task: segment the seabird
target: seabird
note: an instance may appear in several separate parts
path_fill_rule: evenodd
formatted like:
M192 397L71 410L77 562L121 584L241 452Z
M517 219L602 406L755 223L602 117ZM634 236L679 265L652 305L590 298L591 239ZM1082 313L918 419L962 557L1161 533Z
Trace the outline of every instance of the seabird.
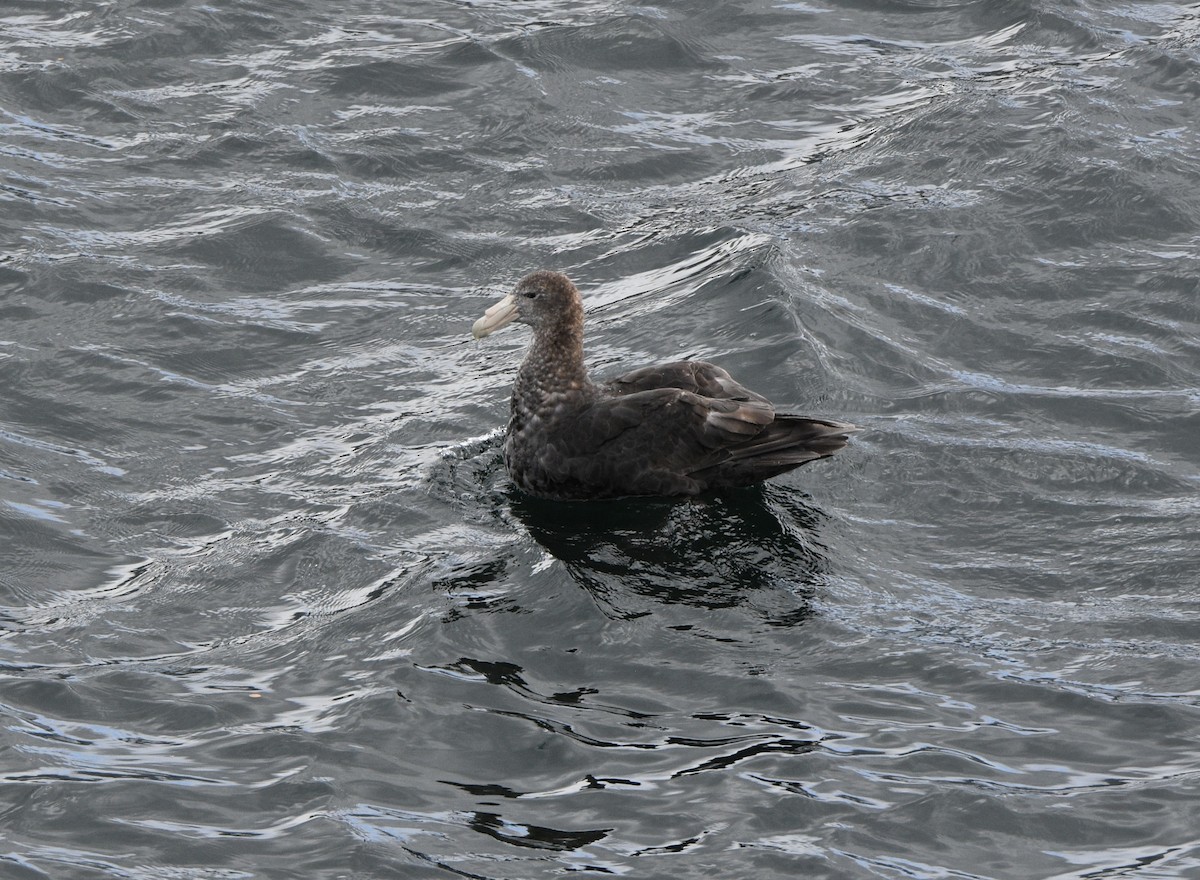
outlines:
M472 327L477 340L514 321L530 325L534 335L514 383L503 457L512 482L529 494L547 499L574 500L635 496L689 496L708 490L751 485L841 450L857 427L846 422L777 413L769 400L737 383L724 369L703 361L687 360L645 367L603 382L592 382L583 363L583 304L577 288L564 274L543 270L526 275L510 294L487 310Z

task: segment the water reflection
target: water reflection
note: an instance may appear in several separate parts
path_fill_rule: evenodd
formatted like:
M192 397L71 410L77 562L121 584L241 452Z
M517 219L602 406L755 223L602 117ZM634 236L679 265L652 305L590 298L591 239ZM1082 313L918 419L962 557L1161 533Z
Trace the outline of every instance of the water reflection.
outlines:
M629 601L633 596L709 609L762 604L763 594L787 593L786 612L775 602L767 602L769 623L791 626L809 615L807 598L824 566L825 550L815 535L825 516L792 488L760 486L685 500L630 499L596 502L550 502L511 492L511 509L533 539L564 565L576 582L591 593L605 612L615 617L635 617L650 613L641 602Z
M517 846L560 851L574 851L604 838L611 829L576 831L564 831L541 826L512 822L495 813L475 811L469 824L472 829L500 841Z

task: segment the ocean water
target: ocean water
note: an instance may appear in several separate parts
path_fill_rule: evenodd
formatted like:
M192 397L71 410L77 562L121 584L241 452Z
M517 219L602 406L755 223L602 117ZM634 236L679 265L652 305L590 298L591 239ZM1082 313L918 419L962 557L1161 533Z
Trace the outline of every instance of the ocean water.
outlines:
M0 24L0 876L16 880L360 878L956 878L999 880L1200 878L1200 4L1124 0L824 0L693 3L104 0L5 0ZM539 267L569 272L586 296L589 359L598 374L687 355L714 360L785 409L864 425L846 452L752 489L689 500L556 504L524 498L506 481L499 446L524 327L471 342L470 323L522 275Z

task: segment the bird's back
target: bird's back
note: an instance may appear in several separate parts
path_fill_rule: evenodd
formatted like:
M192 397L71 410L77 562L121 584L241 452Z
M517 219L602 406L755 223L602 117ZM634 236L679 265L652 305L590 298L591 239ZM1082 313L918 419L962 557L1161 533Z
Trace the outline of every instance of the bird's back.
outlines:
M702 361L682 361L639 369L596 386L573 402L568 396L551 402L536 411L514 412L505 448L506 465L515 482L524 490L549 498L591 498L636 495L692 495L710 489L750 485L843 449L853 427L844 423L776 414L769 401L734 381L725 370Z

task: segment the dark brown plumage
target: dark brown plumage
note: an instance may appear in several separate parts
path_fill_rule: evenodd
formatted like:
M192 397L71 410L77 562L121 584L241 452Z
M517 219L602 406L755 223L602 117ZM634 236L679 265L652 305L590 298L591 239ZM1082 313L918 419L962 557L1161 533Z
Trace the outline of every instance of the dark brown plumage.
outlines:
M577 288L564 274L540 270L522 279L513 292L487 311L472 327L477 339L515 320L532 326L533 339L515 380L503 456L515 485L532 495L559 500L633 496L677 496L756 483L841 450L856 427L848 423L777 414L769 400L735 382L725 370L704 361L682 361L642 368L599 384L589 380L583 361L583 306Z

